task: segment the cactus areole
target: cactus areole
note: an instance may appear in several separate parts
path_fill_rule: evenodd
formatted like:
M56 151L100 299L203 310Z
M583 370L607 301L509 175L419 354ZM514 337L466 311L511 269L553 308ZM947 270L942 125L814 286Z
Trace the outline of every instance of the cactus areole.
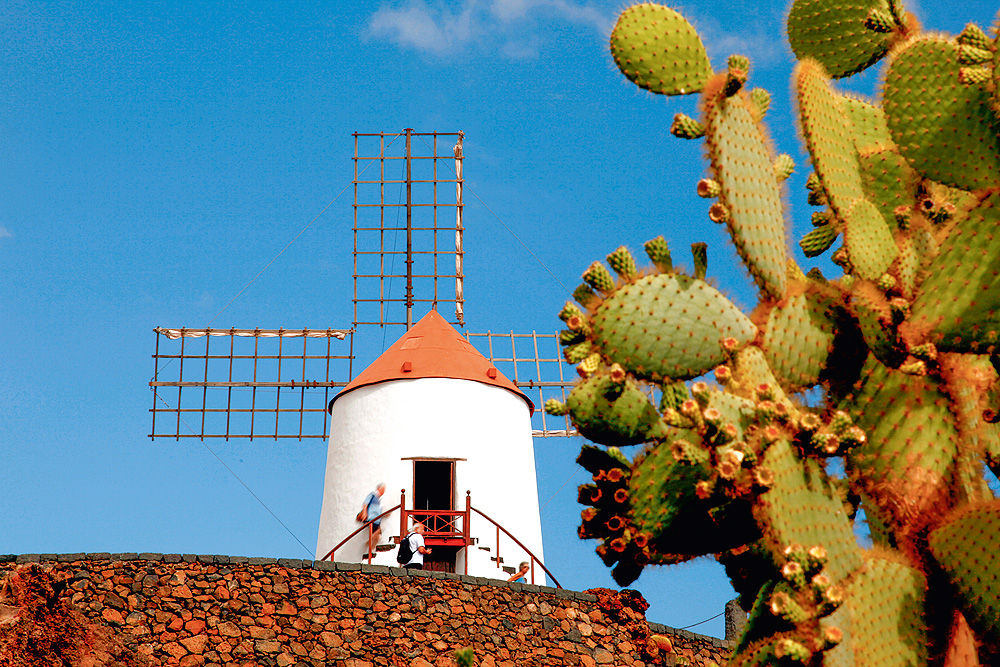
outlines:
M561 312L565 355L582 377L565 402L548 401L546 411L567 415L590 441L577 460L594 478L580 489L581 538L598 540L596 551L622 586L634 581L645 567L713 554L724 566L750 618L730 660L733 666L768 664L889 667L1000 665L1000 504L989 483L1000 471L1000 59L994 37L972 23L958 36L924 34L900 0L795 0L789 12L787 35L798 61L791 88L811 169L805 199L818 209L800 243L805 257L828 256L843 274L829 277L798 265L783 243L793 226L781 204L780 184L796 167L789 156L774 154L763 126L771 94L750 85L751 62L741 55L730 56L726 70L713 73L698 33L677 10L643 3L624 10L611 36L612 57L628 80L657 94L699 94L701 118L677 114L670 131L680 138L705 141L710 175L691 187L707 200L706 218L725 225L760 294L758 307L746 315L706 282L707 250L695 243L692 274L676 271L663 236L644 245L651 267L642 267L623 245L585 270L584 282ZM849 76L883 61L881 98L865 103L840 93L830 79ZM855 537L861 509L871 542Z

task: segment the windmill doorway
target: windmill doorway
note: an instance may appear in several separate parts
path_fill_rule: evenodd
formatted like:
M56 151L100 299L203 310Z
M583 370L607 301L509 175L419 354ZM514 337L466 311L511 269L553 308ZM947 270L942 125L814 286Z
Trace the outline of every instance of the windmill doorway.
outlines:
M457 553L459 549L449 537L460 531L455 514L455 466L457 459L422 459L413 461L413 518L425 523L427 547L431 547L431 553L424 556L424 569L438 571L455 572Z

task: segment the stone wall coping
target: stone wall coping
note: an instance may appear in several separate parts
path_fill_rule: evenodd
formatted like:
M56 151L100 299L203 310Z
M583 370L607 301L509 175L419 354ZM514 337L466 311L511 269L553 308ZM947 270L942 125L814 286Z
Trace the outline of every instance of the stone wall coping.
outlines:
M597 602L597 596L588 593L532 584L508 582L504 580L470 575L424 570L414 570L398 567L336 561L318 561L288 558L254 557L218 555L170 554L147 552L133 552L117 553L100 552L94 553L50 554L0 554L0 563L13 563L18 564L52 562L101 561L136 561L178 563L182 561L190 563L219 564L276 565L293 569L312 569L329 572L358 572L374 574L385 574L398 577L414 577L456 580L473 585L505 586L515 591L520 591L551 594L560 599L576 600L584 602ZM651 633L680 636L688 640L705 642L717 648L732 649L736 642L699 634L653 622L647 622Z

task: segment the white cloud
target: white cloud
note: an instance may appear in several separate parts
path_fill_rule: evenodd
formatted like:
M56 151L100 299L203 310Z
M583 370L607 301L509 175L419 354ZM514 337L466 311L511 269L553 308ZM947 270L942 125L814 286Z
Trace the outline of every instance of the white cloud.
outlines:
M601 33L608 31L614 17L587 3L578 3L571 0L490 0L488 4L475 0L464 0L457 10L439 0L429 3L424 0L404 0L390 5L382 5L369 20L369 30L373 36L394 42L404 47L441 55L457 53L470 46L498 48L508 57L519 59L537 57L539 50L539 36L554 23L568 23L592 28Z
M11 238L14 236L13 235L7 228L0 226L0 239L5 238Z

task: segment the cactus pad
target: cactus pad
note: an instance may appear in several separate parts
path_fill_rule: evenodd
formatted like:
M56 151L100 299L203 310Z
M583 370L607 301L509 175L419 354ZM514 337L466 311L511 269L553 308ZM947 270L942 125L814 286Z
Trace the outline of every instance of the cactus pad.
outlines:
M574 423L581 434L591 440L610 446L621 446L639 444L650 438L663 435L658 413L645 394L629 380L621 383L616 382L606 375L594 375L573 388L566 402Z
M889 129L902 154L922 176L942 183L968 190L1000 187L1000 154L997 137L1000 126L991 106L990 94L985 83L963 83L960 76L959 45L954 41L938 37L914 39L893 58L885 79L884 106Z
M874 280L884 274L896 257L898 250L888 225L874 204L863 198L857 200L844 214L845 229L845 247L848 251L851 263L859 277Z
M770 313L759 344L769 365L783 386L794 392L813 386L818 383L833 345L836 323L832 312L833 304L831 299L813 291L799 294L776 306Z
M960 220L941 247L940 253L929 266L929 275L920 288L920 293L914 303L910 327L916 335L926 335L943 350L986 352L996 344L1000 330L1000 270L995 259L1000 251L1000 193L992 193Z
M799 63L795 72L796 91L802 132L827 199L838 217L843 220L848 208L863 197L860 173L854 141L851 134L852 127L849 123L840 102L840 98L830 87L825 73L820 65L814 61L808 60Z
M795 0L788 17L787 26L788 38L793 51L799 59L813 58L820 62L833 78L847 77L868 67L884 56L898 36L892 32L881 32L873 30L866 25L870 12L874 9L888 14L890 8L886 0Z
M658 382L665 378L688 379L700 375L723 361L722 339L731 337L741 345L752 339L756 331L752 323L723 295L703 281L680 274L658 274L641 278L633 283L623 286L602 302L592 315L593 340L604 357L619 364L640 379Z
M866 555L864 568L850 584L847 605L852 620L851 629L856 664L884 667L907 667L927 664L927 636L924 603L927 585L926 578L918 569L880 551Z
M653 92L668 95L680 95L700 92L712 73L707 54L698 34L684 17L670 8L650 3L633 5L622 13L612 32L610 40L612 56L622 73L637 85Z
M997 548L997 536L1000 532L1000 501L995 500L987 504L967 508L948 520L930 534L930 549L938 563L945 572L951 585L958 591L960 603L971 625L993 642L1000 642L1000 552Z
M706 140L716 178L721 187L720 202L729 210L727 225L738 252L745 262L758 286L768 295L778 298L784 295L786 287L786 245L779 184L780 180L773 171L771 158L764 139L753 118L754 105L745 95L716 98L708 114L709 120Z

